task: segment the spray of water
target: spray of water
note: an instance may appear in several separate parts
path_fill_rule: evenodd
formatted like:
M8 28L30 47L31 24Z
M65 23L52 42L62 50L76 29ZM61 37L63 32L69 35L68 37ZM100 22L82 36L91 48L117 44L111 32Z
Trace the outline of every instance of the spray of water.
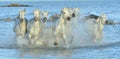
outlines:
M94 34L94 35L96 34L92 33L93 31L94 32L95 25L92 25L90 21L86 22L83 20L86 18L80 17L82 18L78 17L73 19L72 20L70 24L70 26L66 26L66 39L68 42L70 46L70 48L75 48L83 46L94 46L98 45L96 46L100 45L100 42L101 44L101 45L108 44L113 42L113 39L110 43L109 40L106 41L109 43L103 42L101 43L101 41L100 41L97 43L94 42L93 39L92 35ZM7 36L4 38L1 37L3 40L0 41L4 43L0 43L0 47L3 48L17 48L15 47L20 48L31 48L32 47L28 44L29 40L27 37L27 34L26 37L22 38L24 37L17 37L16 35L10 35L13 34L12 29L15 24L14 25L11 21L10 23L7 23L9 24L5 26L5 25L4 26L9 28L10 33L8 34L7 34L8 29L4 29L4 33L9 36ZM42 31L40 34L39 38L36 42L34 46L33 45L32 48L38 48L36 47L40 48L42 47L44 48L57 47L53 45L55 39L54 30L51 28L46 28L43 26ZM60 46L58 47L63 47L65 46L63 41L61 37L60 38ZM104 41L110 38L106 37L108 38L104 38ZM51 23L47 23L47 25L49 25L48 27L51 25L48 24L52 24ZM6 23L7 22L3 23L4 24L6 24ZM112 30L111 27L110 29ZM10 38L6 38L7 37L8 37ZM89 34L91 33L91 35ZM11 36L13 37L9 37Z
M95 43L93 40L93 36L91 35L95 35L97 34L91 32L94 32L95 26L93 23L92 25L90 21L92 20L88 21L88 22L82 20L85 20L85 18L76 17L78 18L73 18L69 25L66 25L66 32L65 30L66 35L66 39L68 44L69 44L70 48L74 48L84 46L95 46L99 43ZM32 45L32 48L39 47L44 47L42 48L51 47L57 47L53 45L55 40L55 37L53 28L49 27L50 28L46 28L43 24L42 26L42 30L40 34L39 38L34 45L33 47ZM30 47L28 43L29 39L24 38L20 37L17 37L17 44L16 42L17 46L22 47ZM59 43L58 47L65 47L64 41L62 40L63 38L61 37L63 36L59 37Z
M74 18L72 23L71 24L71 30L72 28L71 34L72 32L73 40L71 45L74 49L74 47L89 46L92 46L97 45L93 42L93 38L92 35L93 35L95 34L91 32L93 32L95 28L94 29L94 25L93 25L89 22L84 21L85 19L86 18L82 18L78 17L79 18ZM91 35L89 34L92 33ZM91 20L90 19L90 21L91 21Z

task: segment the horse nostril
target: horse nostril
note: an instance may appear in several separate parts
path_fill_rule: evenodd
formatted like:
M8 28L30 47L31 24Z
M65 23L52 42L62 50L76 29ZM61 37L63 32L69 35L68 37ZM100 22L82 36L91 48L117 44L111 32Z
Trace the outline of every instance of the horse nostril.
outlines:
M108 20L106 20L105 23L108 24Z
M23 19L21 19L21 22L23 22Z
M43 19L43 22L46 22L47 20L47 18L45 16Z
M69 22L71 18L69 17L67 17L67 19Z
M75 17L75 14L73 12L72 17Z
M37 19L34 20L37 21Z

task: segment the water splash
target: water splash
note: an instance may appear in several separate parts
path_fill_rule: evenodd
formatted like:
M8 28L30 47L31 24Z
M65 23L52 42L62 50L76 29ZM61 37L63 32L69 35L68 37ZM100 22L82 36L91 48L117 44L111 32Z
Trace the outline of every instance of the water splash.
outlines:
M89 35L89 32L93 32L94 30L94 25L92 25L88 22L89 23L82 21L85 19L83 18L77 17L79 18L73 18L69 25L66 25L66 32L65 30L66 35L66 39L68 44L69 44L70 48L73 48L83 46L93 46L97 45L97 44L93 42L93 37ZM49 47L57 47L55 46L53 44L55 40L55 37L53 28L47 28L43 26L45 25L41 25L44 27L42 27L42 31L41 32L38 40L36 41L34 46L32 46L32 48L39 47L44 47L42 48ZM23 47L21 46L25 47L29 47L28 40L29 42L29 39L21 38L22 37L17 37L16 41L17 39L17 44L19 47ZM62 37L59 37L59 46L58 47L65 47L64 40L63 42ZM93 33L92 34L93 36Z
M120 37L119 36L118 34L120 33L115 33L113 32L116 31L116 30L119 31L118 29L119 29L118 25L108 25L105 26L105 30L103 32L103 40L97 43L94 43L92 37L87 33L90 32L92 32L94 28L93 27L95 26L91 26L89 23L85 23L83 20L85 19L82 17L78 17L80 18L74 18L72 22L71 21L70 26L66 27L67 30L66 31L67 38L66 39L68 42L70 46L70 48L75 48L85 46L98 46L102 45L111 44L113 43L114 45L113 41L114 42L120 41L116 39ZM1 29L0 32L1 30L1 34L0 34L2 39L0 39L2 40L0 41L4 43L0 43L0 47L3 48L32 48L30 47L29 46L29 45L27 41L29 41L28 38L16 37L17 36L12 34L14 34L13 30L14 24L13 22L1 22L1 26L5 26L6 27L2 27L0 28L4 28L6 29ZM55 46L53 44L55 39L54 32L51 28L44 28L41 30L43 30L40 36L38 37L40 37L36 44L33 48L55 48ZM60 46L58 47L62 48L64 45L62 38L61 38L60 42ZM111 34L111 35L106 35L109 33L111 32L109 31L112 31ZM111 39L115 39L114 38L113 36L116 36L115 41ZM88 29L92 29L89 32L88 30ZM116 27L113 29L112 29L113 27L114 26ZM42 44L38 44L41 42L42 42ZM8 37L10 38L5 38ZM47 24L49 24L48 22ZM107 30L108 28L109 30ZM4 34L3 32L4 30ZM114 33L113 35L112 33ZM7 41L7 45L6 43ZM5 25L2 25L3 24ZM6 36L3 36L4 35ZM112 34L112 37L111 36Z

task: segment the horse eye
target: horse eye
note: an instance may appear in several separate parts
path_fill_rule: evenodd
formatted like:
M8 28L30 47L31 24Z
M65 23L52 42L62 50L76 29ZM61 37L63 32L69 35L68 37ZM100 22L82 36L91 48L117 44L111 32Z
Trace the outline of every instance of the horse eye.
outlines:
M72 17L75 17L75 14L73 12Z
M67 20L70 21L72 19L69 17L67 17Z

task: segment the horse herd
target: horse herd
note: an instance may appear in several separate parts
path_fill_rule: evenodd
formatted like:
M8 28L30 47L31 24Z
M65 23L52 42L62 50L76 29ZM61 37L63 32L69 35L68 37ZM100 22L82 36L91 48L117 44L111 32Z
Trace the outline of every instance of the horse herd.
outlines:
M42 12L39 10L38 9L34 10L34 15L33 19L32 19L28 21L25 17L25 10L21 10L19 13L19 16L15 23L14 30L15 33L17 37L28 37L28 43L31 47L32 46L38 41L40 36L41 36L41 34L44 29L41 28L52 29L54 37L55 37L53 45L55 46L59 45L58 41L60 40L59 37L61 37L62 38L64 43L63 46L64 44L67 48L69 46L68 41L66 39L66 34L67 36L66 32L68 29L67 27L71 26L70 24L74 23L72 22L77 23L83 22L86 23L90 23L87 25L91 25L94 26L93 31L89 31L91 30L89 27L88 31L89 35L91 35L93 37L93 41L95 42L101 39L102 35L102 32L104 28L105 23L106 24L110 22L107 19L105 14L99 16L92 14L90 14L86 16L81 19L73 19L76 18L82 17L80 15L80 9L78 8L62 8L60 14L56 14L52 15L48 18L48 12L44 11L45 12ZM47 22L51 22L55 25L52 25L49 27L48 28L46 24ZM42 43L43 42L39 43L42 44Z

